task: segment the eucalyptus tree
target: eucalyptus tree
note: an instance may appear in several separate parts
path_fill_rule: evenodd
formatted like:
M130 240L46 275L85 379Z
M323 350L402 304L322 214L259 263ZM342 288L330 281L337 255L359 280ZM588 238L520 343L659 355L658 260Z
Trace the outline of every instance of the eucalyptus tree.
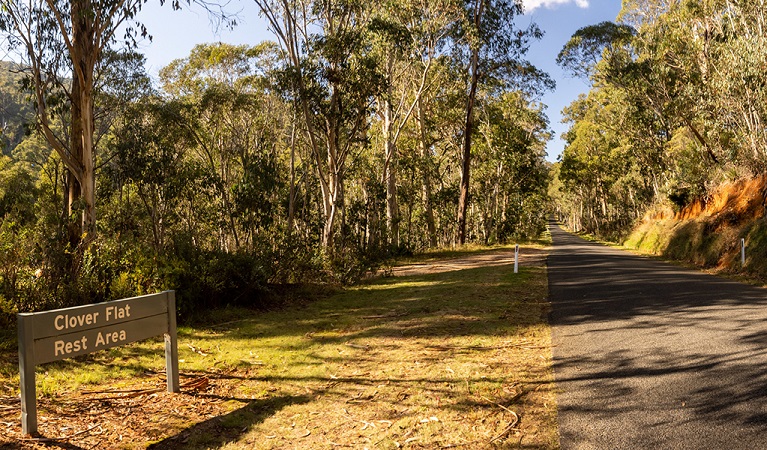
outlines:
M557 56L557 63L574 75L592 81L592 92L601 91L601 98L610 98L610 104L627 105L619 123L626 133L633 125L641 130L634 136L637 153L655 155L644 159L658 161L657 154L662 151L675 129L685 124L681 117L689 117L690 111L679 115L680 93L677 77L669 75L671 70L658 60L670 56L642 50L640 32L629 24L606 22L585 27L576 31ZM594 103L581 102L580 109ZM687 110L694 110L691 104ZM574 123L581 119L575 117ZM687 121L691 126L693 121Z
M325 253L332 253L339 218L344 208L343 190L347 161L365 140L374 97L384 86L375 58L369 53L369 5L358 0L255 0L283 49L289 69L286 73L293 99L303 119L303 130L310 146L321 191L324 223L320 242Z
M767 165L767 154L764 150L767 140L765 131L767 90L764 85L763 67L767 64L767 34L765 30L765 11L762 2L737 2L726 0L707 0L696 2L671 2L655 6L658 11L652 19L639 22L636 46L638 56L650 65L657 79L651 86L652 91L664 95L658 99L663 102L670 115L680 122L699 149L701 164L705 166L713 162L720 172L741 171L752 174L761 173ZM629 1L624 7L622 14L628 18L635 18L641 6ZM683 136L675 136L676 140L681 141Z
M147 0L32 0L26 1L0 0L0 30L7 35L10 46L18 51L22 68L27 72L26 87L32 94L37 116L37 127L62 160L69 175L68 209L70 213L74 212L77 203L82 202L82 229L89 240L94 236L96 221L95 201L97 140L95 95L99 74L104 69L104 56L107 50L122 43L128 48L135 48L138 39L148 36L147 28L135 20ZM62 131L56 127L57 118L63 118L66 125ZM181 0L171 0L173 8L180 9ZM206 2L200 2L207 9L213 5Z
M420 234L409 240L422 247L435 247L439 245L449 245L455 242L456 230L455 214L457 206L460 171L460 138L463 124L465 100L460 70L449 55L438 53L433 62L428 84L429 88L422 95L416 106L412 119L403 131L399 147L401 160L400 169L408 173L400 177L399 186L410 191L410 200L417 202L412 210L407 204L408 214L414 213ZM419 191L420 195L412 194Z
M609 84L594 87L587 95L583 95L563 110L565 121L571 126L565 135L566 144L557 176L569 194L559 198L575 203L571 206L559 205L559 210L569 210L571 223L579 228L613 237L634 220L641 216L646 208L667 189L669 165L675 163L668 153L673 144L664 132L663 123L642 103L635 100L630 93Z
M204 179L194 161L187 157L187 149L195 141L187 128L177 126L183 107L179 102L165 101L156 95L149 95L135 100L119 117L112 127L116 137L110 145L113 156L104 169L105 177L111 181L112 189L118 199L112 213L126 216L115 227L116 232L125 234L135 230L136 234L149 230L152 235L142 239L134 239L137 251L143 242L148 242L155 255L160 255L169 250L168 242L173 228L180 228L198 245L202 234L195 209L198 194L205 191Z
M396 177L387 175L386 171L394 175L398 166L390 161L403 146L397 146L398 140L407 134L409 139L406 148L417 149L418 155L409 155L408 159L413 158L412 179L420 181L421 208L428 246L435 248L438 244L434 205L434 187L436 172L435 149L440 141L454 140L456 133L452 133L455 117L446 118L447 111L456 111L455 96L459 77L448 51L451 38L457 23L461 20L463 11L461 2L456 0L416 0L394 1L385 4L384 10L388 16L405 31L403 39L399 44L390 39L384 48L389 55L396 53L400 57L396 60L395 73L384 71L388 79L388 91L379 97L379 104L391 104L396 106L389 128L395 131L388 133L392 142L384 145L386 169L384 178L387 188L387 213L396 202ZM386 136L387 120L382 120L382 131ZM413 209L408 206L410 216Z
M751 174L763 173L767 165L767 87L765 81L764 69L767 65L767 14L763 2L740 2L726 0L703 2L687 14L695 20L689 27L688 38L691 34L700 48L698 64L708 86L706 99L707 118L716 132L713 137L724 144L723 153L739 166L744 168ZM706 31L708 39L701 43L701 28Z
M687 129L701 150L702 158L708 159L707 163L719 164L722 155L710 112L707 107L711 87L708 73L708 50L712 36L705 21L699 22L694 11L698 6L670 4L668 9L651 23L645 24L638 29L632 45L636 54L636 63L628 66L625 72L636 80L632 90L643 97L643 103L664 121L669 129L674 130L683 127Z
M567 144L562 156L560 178L569 188L577 193L580 204L578 209L583 211L580 222L585 222L586 230L599 234L604 231L602 226L608 222L612 206L610 197L611 187L627 160L620 157L620 131L608 128L607 120L615 118L606 100L604 91L592 91L588 96L579 99L583 107L569 108L567 120L573 124L566 136Z
M377 97L377 111L380 119L383 145L383 165L382 176L387 194L387 224L390 244L395 247L399 246L399 210L397 196L397 144L407 124L413 116L423 112L423 96L432 86L434 79L432 75L435 59L449 36L450 28L459 18L459 4L453 0L409 0L405 1L385 1L374 9L372 26L374 46L373 50L379 59L386 87Z
M70 175L69 206L71 213L77 199L82 198L83 206L82 226L85 232L91 235L95 232L95 142L94 90L104 51L116 41L118 29L134 18L145 0L94 2L90 0L34 0L27 2L2 0L0 18L0 29L8 35L11 46L18 49L22 57L22 65L28 71L27 86L32 92L37 115L37 126L64 163ZM70 123L68 134L58 132L53 124L56 115L69 115ZM128 40L134 40L144 29L127 27Z
M186 58L175 60L159 72L163 90L179 104L176 126L182 128L191 138L187 146L187 160L192 161L204 172L210 200L217 203L213 213L219 226L214 229L218 249L230 252L253 249L256 238L262 235L280 214L280 172L278 164L283 147L282 135L288 119L282 99L270 93L270 78L274 73L279 54L274 43L266 42L256 46L238 46L222 43L197 45Z
M697 170L690 170L692 166L707 167L720 162L721 149L707 106L710 90L706 67L706 46L710 44L705 27L694 25L688 8L689 4L647 1L625 2L622 17L631 23L605 22L579 29L564 47L557 58L558 63L575 75L590 78L592 89L588 96L573 103L565 112L571 125L559 175L566 186L574 192L580 207L574 209L578 222L591 231L611 233L625 226L654 200L690 193L699 194ZM687 151L691 147L696 149L693 156Z
M486 97L478 110L478 138L475 144L475 173L472 190L478 218L474 228L485 243L505 242L513 238L535 236L545 227L546 199L545 191L548 184L548 170L545 164L545 144L550 138L549 124L542 105L530 101L519 91Z
M466 240L466 225L469 196L472 142L475 131L475 107L480 83L496 83L507 89L522 89L536 91L547 88L553 88L554 83L546 74L541 72L524 59L531 41L542 37L542 31L533 23L523 29L516 25L514 18L524 11L520 0L466 0L463 4L463 17L456 25L453 46L454 55L464 65L466 78L466 102L461 154L461 178L457 218L458 234L457 239L460 244L464 244Z
M600 80L611 79L611 72L603 69L621 70L619 66L624 65L631 60L630 50L625 51L636 34L636 30L629 25L610 22L602 22L595 25L591 25L578 29L563 47L557 57L556 62L575 76L591 80L599 84ZM599 66L605 58L609 63L608 67Z

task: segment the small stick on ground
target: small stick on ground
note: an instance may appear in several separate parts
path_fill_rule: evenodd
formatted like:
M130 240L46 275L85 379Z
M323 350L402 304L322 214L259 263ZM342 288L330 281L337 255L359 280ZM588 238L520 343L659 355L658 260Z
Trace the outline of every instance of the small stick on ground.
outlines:
M513 429L514 429L519 422L519 418L517 414L512 411L509 412L513 415L514 420L504 430L489 441L489 444L499 440L504 439L507 434Z
M368 350L370 347L368 345L364 345L354 344L348 342L344 344L346 345L346 346L354 348Z

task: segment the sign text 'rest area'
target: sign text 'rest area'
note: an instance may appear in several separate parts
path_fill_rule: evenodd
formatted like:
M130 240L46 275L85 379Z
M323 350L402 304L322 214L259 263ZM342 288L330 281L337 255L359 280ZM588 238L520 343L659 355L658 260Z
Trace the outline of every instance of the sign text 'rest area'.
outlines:
M105 326L117 320L127 319L131 318L131 305L127 304L123 306L104 306L103 311L95 311L83 314L77 314L73 315L65 314L56 315L54 319L54 329L68 333L72 333L85 326ZM91 343L86 335L66 340L61 339L54 342L54 355L64 357L70 354L91 350L96 350L102 347L111 347L127 341L128 337L125 329L108 332L98 332Z

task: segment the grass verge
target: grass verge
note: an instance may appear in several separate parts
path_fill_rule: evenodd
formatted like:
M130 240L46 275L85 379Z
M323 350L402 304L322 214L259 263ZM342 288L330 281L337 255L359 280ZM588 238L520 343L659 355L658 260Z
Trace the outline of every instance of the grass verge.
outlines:
M269 449L284 448L557 448L556 411L552 375L546 275L542 258L523 259L519 274L506 259L514 250L494 249L495 265L471 264L476 256L481 263L487 252L478 251L449 260L436 258L446 269L378 279L294 309L262 313L227 309L210 315L219 324L180 329L180 362L185 388L177 395L163 393L161 344L149 342L39 367L38 373L40 429L46 437L80 447ZM19 385L12 354L0 359L0 442L18 439L18 410L7 409ZM19 448L43 445L38 441L16 441ZM523 248L522 254L544 254L541 248Z

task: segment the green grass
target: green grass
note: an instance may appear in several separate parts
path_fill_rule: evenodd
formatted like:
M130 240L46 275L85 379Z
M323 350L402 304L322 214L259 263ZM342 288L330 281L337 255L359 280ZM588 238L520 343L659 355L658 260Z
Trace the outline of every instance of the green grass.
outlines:
M522 448L556 448L557 441L549 330L546 320L549 309L545 266L523 266L517 275L510 264L409 276L380 278L296 308L267 312L231 309L211 312L209 324L179 329L179 364L183 374L210 377L225 414L198 423L184 423L183 410L166 428L166 436L174 439L158 443L158 448L326 448L339 444L357 448L398 448L407 444L429 448L444 446ZM38 390L52 401L63 394L93 386L127 389L163 369L162 344L150 341L38 368ZM18 385L18 377L8 366L1 382ZM521 418L519 425L506 431L513 419L512 410ZM461 256L487 254L486 250L471 250ZM499 433L503 443L488 444ZM441 259L456 253L426 256Z
M460 258L487 252L513 250L516 244L499 244L487 246L476 244L468 244L452 248L439 248L426 250L425 252L405 257L400 257L390 263L394 266L401 266L411 264L424 263L431 262L453 258ZM519 242L520 247L534 248L539 249L544 248L552 244L551 233L547 230L537 239L524 240Z

